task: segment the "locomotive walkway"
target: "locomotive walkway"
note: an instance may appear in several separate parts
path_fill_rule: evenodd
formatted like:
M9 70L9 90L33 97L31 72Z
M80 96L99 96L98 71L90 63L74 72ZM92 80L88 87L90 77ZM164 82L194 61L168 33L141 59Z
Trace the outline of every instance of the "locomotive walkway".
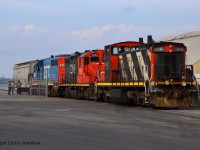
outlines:
M131 150L135 149L152 150L200 150L200 108L196 107L186 109L182 108L178 110L165 109L159 110L136 107L137 106L122 106L106 103L81 100L76 100L61 98L51 98L45 99L45 97L22 95L16 95L12 96L2 95L0 97L0 149L5 150L41 150L93 150Z

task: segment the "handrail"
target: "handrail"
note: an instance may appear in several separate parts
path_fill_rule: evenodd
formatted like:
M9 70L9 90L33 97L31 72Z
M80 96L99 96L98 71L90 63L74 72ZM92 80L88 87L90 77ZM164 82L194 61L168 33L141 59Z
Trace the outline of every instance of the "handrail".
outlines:
M193 79L196 83L196 89L198 93L199 96L199 84L195 76L193 75L192 77Z

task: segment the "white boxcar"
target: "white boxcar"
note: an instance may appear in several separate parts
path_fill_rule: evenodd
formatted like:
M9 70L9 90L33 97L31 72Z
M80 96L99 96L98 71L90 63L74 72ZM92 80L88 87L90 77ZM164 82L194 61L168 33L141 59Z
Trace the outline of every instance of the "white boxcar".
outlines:
M15 64L13 70L13 77L15 81L16 82L20 81L21 83L21 87L30 87L30 85L29 85L31 80L33 76L34 70L34 65L39 61L37 60L32 60L34 61L22 62L24 63Z

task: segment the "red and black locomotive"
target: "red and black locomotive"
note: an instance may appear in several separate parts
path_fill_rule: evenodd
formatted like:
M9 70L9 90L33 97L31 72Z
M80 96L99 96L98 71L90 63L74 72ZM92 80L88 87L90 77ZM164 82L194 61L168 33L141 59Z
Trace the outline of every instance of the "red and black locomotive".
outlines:
M196 101L198 92L198 88L196 85L195 79L192 73L192 66L186 66L185 62L186 58L186 52L187 50L183 43L161 42L154 42L151 36L148 36L147 44L143 44L143 39L139 39L139 42L123 42L110 45L106 46L105 49L106 53L105 58L105 70L106 76L105 81L108 87L110 84L109 93L110 93L109 98L112 101L123 103L131 102L132 103L144 105L148 104L157 107L170 107L189 106L193 105Z
M148 35L147 44L143 43L143 39L141 38L137 41L133 41L121 42L105 46L105 50L98 50L86 51L83 53L76 52L73 54L58 58L58 80L54 86L49 86L49 94L54 93L53 96L58 95L66 97L100 100L111 102L120 103L132 103L142 105L148 105L158 107L171 107L190 106L196 103L198 92L197 83L193 75L193 71L192 66L186 66L186 56L187 48L182 43L164 42L154 42L151 36Z

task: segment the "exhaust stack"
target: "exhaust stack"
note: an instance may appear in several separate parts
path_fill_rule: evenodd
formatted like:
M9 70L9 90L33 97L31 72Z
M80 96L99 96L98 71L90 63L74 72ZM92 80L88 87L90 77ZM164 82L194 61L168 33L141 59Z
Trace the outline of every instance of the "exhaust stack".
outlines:
M142 49L143 47L143 38L139 38L139 49Z
M148 35L147 40L147 47L150 48L154 43L154 42L151 35Z

